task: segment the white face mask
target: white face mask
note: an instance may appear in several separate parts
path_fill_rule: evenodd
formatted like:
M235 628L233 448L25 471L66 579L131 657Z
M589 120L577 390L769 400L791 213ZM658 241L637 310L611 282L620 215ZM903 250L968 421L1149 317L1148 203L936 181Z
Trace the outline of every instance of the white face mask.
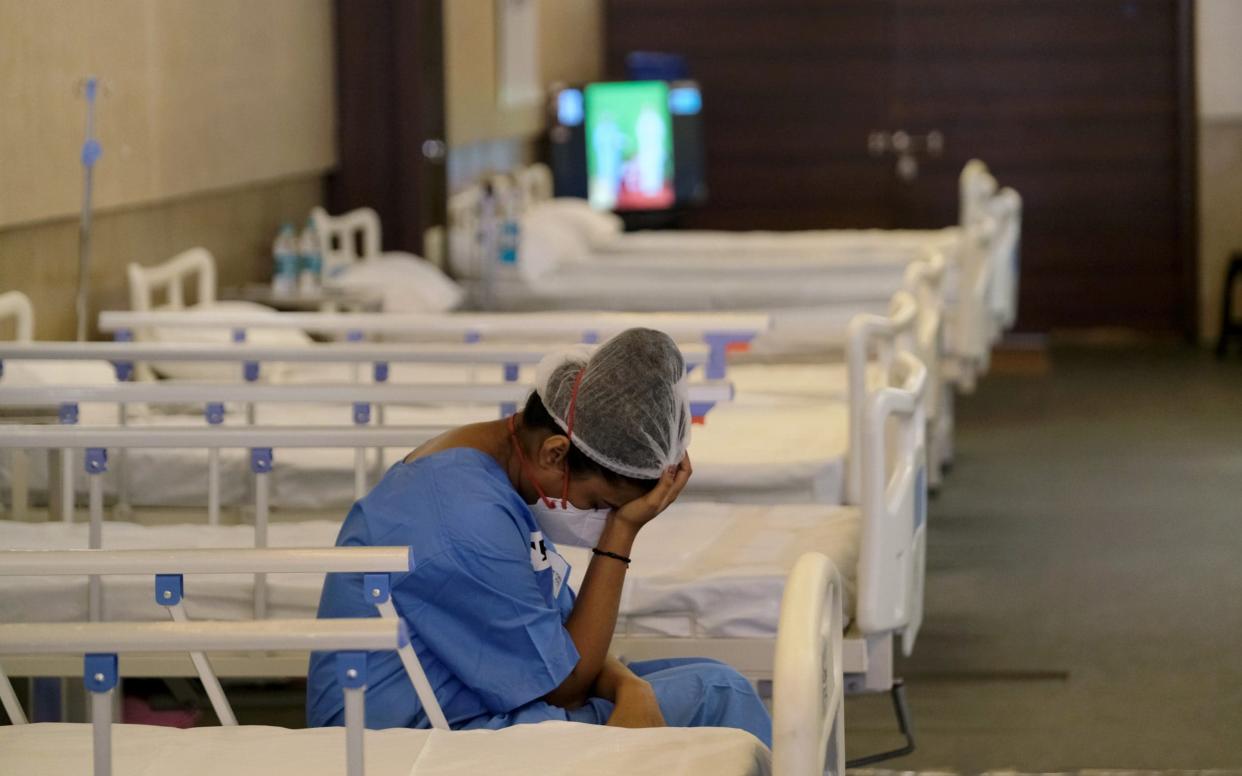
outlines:
M538 482L516 436L514 417L510 416L507 420L512 442L519 458L521 469L539 494L536 503L529 507L543 536L558 545L594 548L602 534L610 509L581 509L572 504L568 499L569 472L567 463L564 473L562 498L558 500L549 499Z
M544 499L540 497L530 509L543 535L557 545L591 548L596 546L604 528L610 510L604 509L587 510L579 508L567 501L556 501L549 507Z

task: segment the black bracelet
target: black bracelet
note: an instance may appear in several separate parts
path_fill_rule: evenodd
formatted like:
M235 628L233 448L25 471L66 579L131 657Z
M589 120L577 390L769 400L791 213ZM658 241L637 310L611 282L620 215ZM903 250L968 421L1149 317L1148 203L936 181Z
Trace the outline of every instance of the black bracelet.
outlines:
M623 562L628 566L631 562L631 558L615 553L597 548L593 548L592 553L597 556L602 556L614 559Z

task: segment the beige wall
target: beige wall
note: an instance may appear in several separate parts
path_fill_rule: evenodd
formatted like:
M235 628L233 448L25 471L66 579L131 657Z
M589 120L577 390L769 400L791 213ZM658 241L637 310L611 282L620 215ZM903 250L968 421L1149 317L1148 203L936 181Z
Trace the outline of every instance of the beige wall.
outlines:
M1219 329L1220 304L1225 266L1231 251L1242 251L1242 45L1242 3L1237 0L1197 0L1197 46L1200 178L1199 186L1200 234L1200 332L1206 338L1214 337Z
M500 107L498 98L496 46L497 24L495 0L450 0L444 8L446 95L446 130L448 146L455 147L513 138L529 139L544 127L544 104L508 108ZM580 81L598 79L602 70L602 0L538 0L540 72L544 85L556 81Z
M204 194L133 208L117 209L96 215L93 230L93 259L90 283L92 310L128 308L125 267L131 260L153 265L193 246L205 246L216 257L221 288L270 279L270 246L275 231L283 221L305 218L310 208L322 202L322 177L317 175ZM0 290L20 289L31 296L36 314L36 337L42 339L73 339L75 331L74 302L76 288L78 232L77 219L60 219L18 228L0 230Z
M322 175L335 164L334 66L331 0L0 0L0 290L19 288L35 297L41 336L62 335L72 329L72 289L76 276L76 223L80 202L84 103L74 86L85 73L100 76L105 87L97 108L98 136L104 150L95 175L96 236L94 273L103 292L115 291L123 264L131 260L153 263L200 242L218 252L222 278L252 277L281 218L300 218L321 199Z

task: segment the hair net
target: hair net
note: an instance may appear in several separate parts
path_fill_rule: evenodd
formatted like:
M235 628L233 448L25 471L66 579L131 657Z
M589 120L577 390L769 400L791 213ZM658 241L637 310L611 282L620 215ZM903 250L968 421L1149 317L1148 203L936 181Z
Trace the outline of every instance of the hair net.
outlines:
M569 410L573 401L572 442L589 458L612 472L639 479L658 479L665 469L681 461L688 443L691 422L684 358L676 345L664 332L635 328L624 331L594 348L584 345L546 356L537 367L535 389L547 410L559 426L568 432ZM582 375L575 399L573 390L581 371Z

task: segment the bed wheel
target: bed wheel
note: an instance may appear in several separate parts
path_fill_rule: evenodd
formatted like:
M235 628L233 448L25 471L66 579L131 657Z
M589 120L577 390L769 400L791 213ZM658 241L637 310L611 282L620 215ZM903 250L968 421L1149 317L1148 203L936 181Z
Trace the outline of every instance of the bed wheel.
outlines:
M847 769L861 768L892 759L912 754L916 748L913 727L911 718L906 700L903 680L896 679L890 691L899 730L905 740L905 744L898 748L865 756L847 761L846 765Z

